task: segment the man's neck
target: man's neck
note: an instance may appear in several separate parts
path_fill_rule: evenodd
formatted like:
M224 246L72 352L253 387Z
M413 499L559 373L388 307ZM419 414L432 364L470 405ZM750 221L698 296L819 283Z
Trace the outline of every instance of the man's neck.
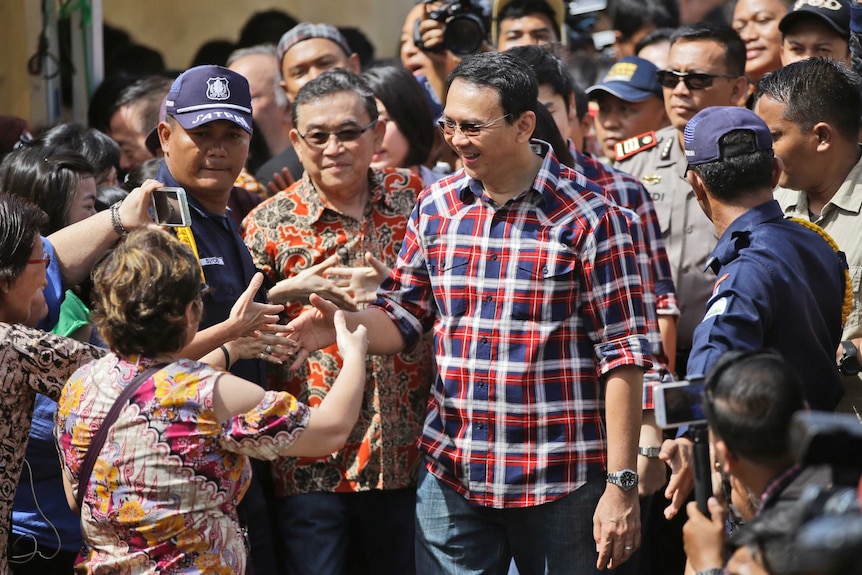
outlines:
M711 218L718 237L722 236L730 225L737 219L750 210L766 203L773 201L772 189L764 189L759 193L745 196L738 202L734 204L722 203L711 199Z
M312 181L314 186L321 198L338 212L357 220L363 220L370 192L370 185L367 177L364 177L358 185L351 190L335 189L325 190L320 186Z
M487 179L482 181L485 191L492 200L501 206L518 195L531 188L544 159L534 153L530 147L523 154L508 164L508 169L501 170L495 174L492 180Z
M808 210L817 215L820 215L824 207L834 196L846 180L848 176L860 159L860 148L856 146L848 146L847 149L836 155L832 168L824 170L825 177L813 187L805 191L808 201Z
M222 194L217 194L215 198L213 192L197 192L193 190L187 189L189 195L195 199L205 211L220 215L225 215L230 197L231 189Z

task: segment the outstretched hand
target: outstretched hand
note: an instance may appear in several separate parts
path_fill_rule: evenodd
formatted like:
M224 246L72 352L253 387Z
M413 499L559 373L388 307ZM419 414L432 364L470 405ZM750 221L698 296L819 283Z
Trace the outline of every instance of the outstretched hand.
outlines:
M714 497L710 497L708 501L709 517L704 516L697 507L697 502L690 502L687 506L688 519L683 527L683 538L686 555L692 567L698 572L712 568L721 568L724 564L723 550L727 534L725 526L725 520L727 516L727 509Z
M333 282L336 287L346 289L356 303L371 303L376 299L378 286L389 276L391 269L367 251L364 256L367 267L331 267L324 272L324 277Z
M309 301L313 308L305 310L297 317L287 324L287 337L298 344L295 361L290 366L291 371L297 369L308 359L310 353L317 350L328 346L337 341L337 333L334 324L334 319L339 307L314 293L309 296Z
M667 519L673 518L679 511L693 489L694 485L694 474L692 460L693 453L691 441L683 437L673 440L667 440L663 443L659 456L671 469L671 475L665 493L665 498L672 502L665 508L664 514Z
M280 281L268 291L271 300L283 303L290 301L299 301L303 303L309 300L312 293L332 302L342 309L352 311L356 310L356 300L347 290L339 286L325 275L326 271L338 263L338 255L333 255L323 261L303 270L291 277Z
M255 302L254 298L263 283L263 277L262 273L256 273L245 290L232 307L228 320L231 324L231 330L235 337L257 336L263 333L272 333L280 331L278 327L279 315L284 309L284 305Z

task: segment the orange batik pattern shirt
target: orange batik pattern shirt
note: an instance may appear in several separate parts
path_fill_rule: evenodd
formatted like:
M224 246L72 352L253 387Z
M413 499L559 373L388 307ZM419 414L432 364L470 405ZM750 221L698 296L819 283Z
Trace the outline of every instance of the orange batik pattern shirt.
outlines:
M346 492L379 489L399 489L415 485L419 459L416 444L427 408L427 399L434 373L429 339L425 338L415 349L393 356L367 356L367 382L359 419L343 449L325 458L281 458L272 465L277 494L282 496L313 492ZM367 250L391 268L395 265L410 215L422 186L421 179L405 170L373 170L369 171L369 196L362 222L339 213L318 194L307 175L290 187L257 206L243 222L243 234L255 264L274 281L287 278L338 253L340 266L365 267L364 255ZM289 392L310 406L318 406L336 379L342 362L336 344L313 353L303 368L291 373L286 366L267 365L270 388ZM304 309L303 303L288 303L287 315L292 319Z

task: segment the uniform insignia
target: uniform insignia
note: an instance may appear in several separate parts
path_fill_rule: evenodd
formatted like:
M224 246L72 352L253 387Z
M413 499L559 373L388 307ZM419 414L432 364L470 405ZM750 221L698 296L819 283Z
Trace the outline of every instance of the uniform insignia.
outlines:
M721 315L726 311L728 304L728 300L726 297L722 297L714 302L710 307L704 316L702 323L713 317Z
M633 137L618 143L614 146L616 157L616 161L621 161L642 151L656 146L657 142L654 130L646 133Z
M660 183L662 179L661 175L653 173L648 173L640 179L646 184L650 185L654 185Z
M719 286L722 282L729 278L730 274L729 273L725 273L716 281L713 288L712 295L713 297L718 291Z
M206 97L211 100L226 100L230 98L229 84L227 78L223 77L214 77L207 80L207 86Z
M673 144L675 139L673 137L669 137L661 150L660 157L661 161L667 161L670 157L671 152Z

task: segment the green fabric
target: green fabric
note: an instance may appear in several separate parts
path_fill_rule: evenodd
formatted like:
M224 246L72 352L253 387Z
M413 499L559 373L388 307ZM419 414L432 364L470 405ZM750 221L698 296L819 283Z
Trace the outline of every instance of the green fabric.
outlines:
M53 333L62 336L69 337L79 329L90 324L90 311L78 296L70 290L67 290L63 301L61 305L59 319L57 325L53 328Z

